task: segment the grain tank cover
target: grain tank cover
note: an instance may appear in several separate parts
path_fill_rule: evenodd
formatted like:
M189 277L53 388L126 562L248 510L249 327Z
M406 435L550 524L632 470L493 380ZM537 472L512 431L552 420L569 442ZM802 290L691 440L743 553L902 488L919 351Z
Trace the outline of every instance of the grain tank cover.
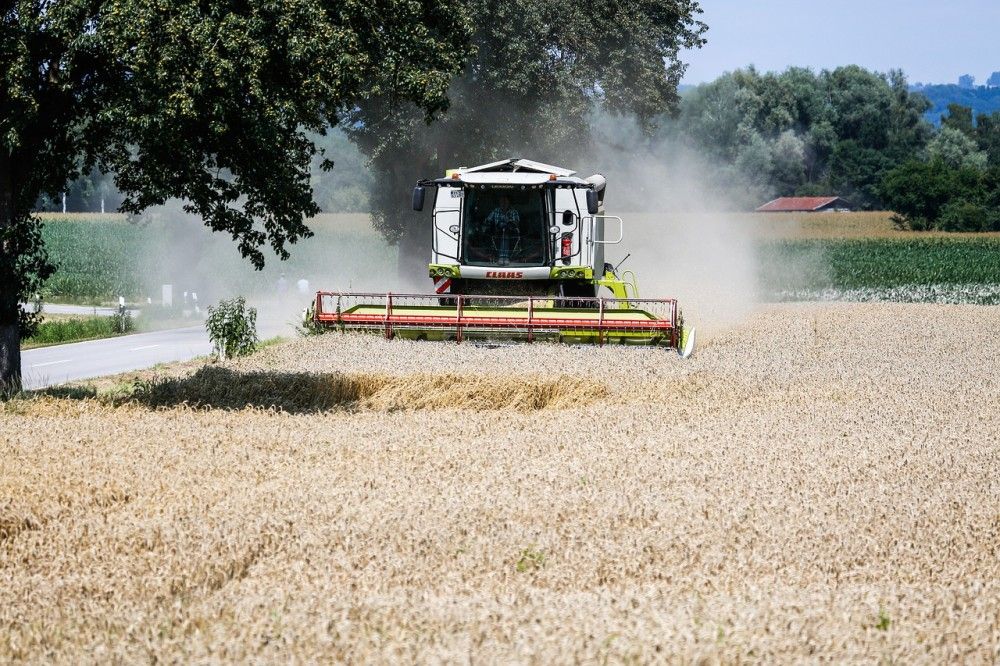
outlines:
M503 172L553 174L560 178L573 176L576 172L570 169L565 168L525 159L517 158L508 159L473 167L462 167L455 170L463 174L479 172Z

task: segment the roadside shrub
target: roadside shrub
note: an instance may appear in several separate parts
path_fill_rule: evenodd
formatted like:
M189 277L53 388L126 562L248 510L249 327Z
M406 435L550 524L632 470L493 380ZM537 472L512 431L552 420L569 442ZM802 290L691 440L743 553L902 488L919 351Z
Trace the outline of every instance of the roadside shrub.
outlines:
M222 359L248 355L256 349L258 342L256 330L256 309L246 305L245 298L241 296L227 300L222 300L215 306L209 306L206 328L215 353Z

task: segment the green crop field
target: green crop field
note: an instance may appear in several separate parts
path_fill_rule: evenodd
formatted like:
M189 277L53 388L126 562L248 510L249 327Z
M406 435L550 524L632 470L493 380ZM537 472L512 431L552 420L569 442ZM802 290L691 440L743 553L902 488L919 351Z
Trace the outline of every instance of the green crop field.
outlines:
M992 236L947 238L943 237L910 238L776 240L760 243L759 279L766 296L774 300L886 300L910 302L955 302L989 304L1000 303L1000 239Z
M148 229L127 223L120 216L108 216L107 220L99 216L87 217L47 218L42 233L50 258L56 267L56 272L45 284L47 297L53 301L92 304L114 301L120 294L133 301L141 295L141 261L150 238Z

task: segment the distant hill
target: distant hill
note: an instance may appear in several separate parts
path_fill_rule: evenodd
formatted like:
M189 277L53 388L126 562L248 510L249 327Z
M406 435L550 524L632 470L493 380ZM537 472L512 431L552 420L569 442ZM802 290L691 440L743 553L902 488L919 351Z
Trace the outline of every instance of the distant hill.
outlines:
M951 103L957 103L973 109L973 115L985 114L989 115L995 111L1000 111L1000 87L994 87L990 88L982 86L967 88L954 84L935 84L923 86L911 86L911 91L920 93L927 97L934 106L924 115L930 122L936 125L940 124L941 115L947 113L947 106Z

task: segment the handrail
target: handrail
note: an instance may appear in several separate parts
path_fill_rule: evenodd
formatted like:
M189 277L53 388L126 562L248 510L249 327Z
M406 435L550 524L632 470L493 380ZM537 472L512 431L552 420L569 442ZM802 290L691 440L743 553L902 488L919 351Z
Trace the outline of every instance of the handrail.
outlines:
M617 220L619 224L619 235L617 239L613 240L595 240L593 231L589 241L591 245L599 244L618 244L622 242L624 235L624 223L622 218L618 216L600 215L591 215L590 217L592 225L598 219L609 220Z

